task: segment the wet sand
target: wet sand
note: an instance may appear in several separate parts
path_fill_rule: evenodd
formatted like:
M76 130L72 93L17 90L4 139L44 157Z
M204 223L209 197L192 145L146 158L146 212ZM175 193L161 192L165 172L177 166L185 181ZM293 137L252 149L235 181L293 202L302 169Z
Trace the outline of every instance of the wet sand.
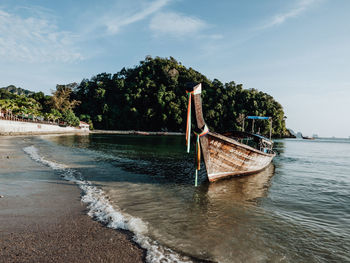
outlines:
M86 215L85 207L80 201L80 191L76 185L61 179L50 169L31 160L23 151L23 147L30 145L28 137L14 137L0 136L0 197L0 224L0 262L144 262L145 251L137 246L131 239L131 233L124 231L117 231L103 226Z

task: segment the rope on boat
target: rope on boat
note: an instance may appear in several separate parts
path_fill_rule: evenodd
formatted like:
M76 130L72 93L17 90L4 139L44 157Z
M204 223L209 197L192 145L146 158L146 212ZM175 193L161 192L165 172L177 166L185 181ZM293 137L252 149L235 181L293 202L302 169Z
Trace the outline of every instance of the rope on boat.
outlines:
M197 138L196 143L196 153L197 165L195 175L195 185L197 188L198 182L198 171L200 170L201 156L200 139L200 137L207 135L209 132L209 130L206 124L205 125L203 129L202 129L201 133L198 133L194 132Z
M187 153L191 152L190 151L190 145L191 125L191 105L192 97L196 94L200 94L201 90L201 86L198 86L200 87L192 91L186 91L188 98L187 114L186 133L186 137ZM200 169L201 154L200 141L200 137L204 136L209 133L209 130L206 124L205 124L200 133L193 132L197 136L196 141L196 158L197 162L195 174L195 185L197 188L198 182L198 172Z

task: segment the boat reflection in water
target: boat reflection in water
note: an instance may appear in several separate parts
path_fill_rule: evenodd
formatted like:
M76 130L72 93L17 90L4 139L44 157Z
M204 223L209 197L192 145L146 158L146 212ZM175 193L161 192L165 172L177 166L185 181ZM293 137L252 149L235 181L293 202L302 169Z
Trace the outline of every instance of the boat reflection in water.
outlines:
M219 201L242 202L255 203L258 199L267 195L268 188L269 188L271 179L274 174L274 166L272 163L262 171L253 175L237 177L226 180L217 181L217 182L205 185L208 187L207 194L210 201L221 200Z
M269 230L274 223L273 217L263 208L262 203L267 196L271 180L274 174L274 165L270 164L266 169L253 175L237 177L216 181L218 182L203 184L195 189L193 196L193 201L190 206L192 207L190 216L187 215L186 232L181 234L187 238L181 237L182 246L186 248L182 250L199 258L203 258L211 260L215 262L265 262L266 257L277 261L281 259L279 255L274 255L273 250L270 250L268 239L271 235L265 231L265 225ZM192 250L185 250L190 246Z

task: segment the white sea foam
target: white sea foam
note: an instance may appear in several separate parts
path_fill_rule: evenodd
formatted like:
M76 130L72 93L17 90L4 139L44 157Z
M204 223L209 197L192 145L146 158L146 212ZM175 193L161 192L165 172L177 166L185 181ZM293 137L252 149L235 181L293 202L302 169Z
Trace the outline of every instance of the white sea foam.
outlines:
M176 262L180 263L185 262L192 262L189 258L178 254L172 250L161 245L157 242L146 236L148 231L147 224L140 219L132 216L120 211L119 209L111 205L103 191L93 185L88 181L82 179L81 175L78 171L60 163L46 159L40 155L38 149L33 146L30 146L23 149L32 159L49 167L60 172L64 179L74 182L79 186L83 193L82 200L88 207L88 215L93 218L111 228L128 230L134 233L133 240L143 248L147 250L146 261L151 263L162 262Z

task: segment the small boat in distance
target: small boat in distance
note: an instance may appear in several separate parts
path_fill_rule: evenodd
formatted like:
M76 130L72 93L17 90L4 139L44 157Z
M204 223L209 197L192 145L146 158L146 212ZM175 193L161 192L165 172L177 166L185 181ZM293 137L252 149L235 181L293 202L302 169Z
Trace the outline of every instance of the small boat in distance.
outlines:
M263 170L269 165L276 154L272 149L273 143L271 140L271 131L272 119L268 117L254 116L246 117L253 120L259 119L270 120L270 139L256 134L241 131L225 133L224 135L209 131L203 117L201 95L201 83L194 87L187 90L189 101L188 103L186 136L189 153L189 147L191 124L191 102L193 97L197 128L201 131L195 134L197 137L196 149L197 157L196 182L197 186L197 174L200 167L200 156L202 151L202 153L209 181L212 182L225 178L235 176L245 175L257 173Z
M309 140L315 140L315 138L314 137L302 136L302 139Z

